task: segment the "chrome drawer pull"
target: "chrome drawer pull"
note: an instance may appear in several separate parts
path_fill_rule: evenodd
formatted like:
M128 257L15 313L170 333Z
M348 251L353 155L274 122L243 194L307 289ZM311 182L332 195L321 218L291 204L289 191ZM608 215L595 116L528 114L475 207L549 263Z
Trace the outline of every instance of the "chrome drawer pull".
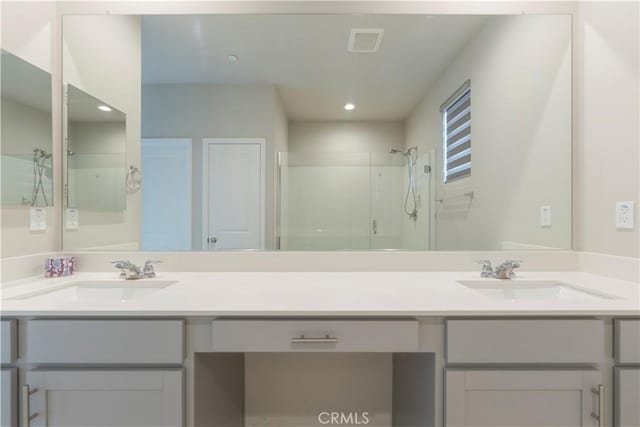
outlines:
M597 395L598 399L597 398L598 404L598 414L591 412L591 417L598 421L598 427L605 427L605 389L604 385L600 384L597 389L592 387L591 392Z
M37 417L37 413L31 415L30 408L30 395L36 393L39 389L35 388L31 390L29 384L23 386L22 393L23 407L22 405L23 411L22 415L23 421L23 427L30 427L30 421Z
M300 337L294 338L291 339L291 343L296 344L322 343L325 344L338 344L338 338L332 337L325 335L325 337L305 337L304 335L300 335Z

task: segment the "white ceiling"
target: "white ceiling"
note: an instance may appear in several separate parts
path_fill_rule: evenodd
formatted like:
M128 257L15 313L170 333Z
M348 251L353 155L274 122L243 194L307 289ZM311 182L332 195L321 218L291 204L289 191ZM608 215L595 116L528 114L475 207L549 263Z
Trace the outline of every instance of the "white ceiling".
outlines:
M358 15L182 15L178 16L143 16L143 84L182 83L253 84L272 84L276 86L288 117L293 120L400 120L406 118L444 68L487 20L485 16ZM349 37L352 28L383 28L384 34L378 53L348 53ZM342 106L351 101L356 105L356 110L347 113ZM238 55L239 61L231 64L227 58L229 54Z
M125 114L114 107L70 84L67 86L68 100L68 117L70 122L125 122L126 118ZM108 106L112 111L103 111L98 108L100 106Z

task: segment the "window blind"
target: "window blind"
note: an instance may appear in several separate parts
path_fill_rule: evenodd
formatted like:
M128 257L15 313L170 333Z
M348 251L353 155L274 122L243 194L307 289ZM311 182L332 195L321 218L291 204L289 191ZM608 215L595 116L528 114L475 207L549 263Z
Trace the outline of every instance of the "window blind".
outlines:
M441 107L443 128L443 139L444 181L446 183L472 175L471 174L471 90L470 83L468 80L464 85L455 92Z

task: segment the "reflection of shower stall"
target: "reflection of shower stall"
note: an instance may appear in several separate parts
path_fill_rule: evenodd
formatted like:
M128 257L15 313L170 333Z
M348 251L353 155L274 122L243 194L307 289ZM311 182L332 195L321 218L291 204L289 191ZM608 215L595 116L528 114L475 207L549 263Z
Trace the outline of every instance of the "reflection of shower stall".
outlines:
M75 151L67 150L66 163L66 206L79 209L102 211L123 211L126 207L126 181L127 177L125 170L126 159L124 153L82 153Z
M430 156L419 156L415 147L399 156L392 152L319 153L303 152L284 152L279 154L279 200L278 223L279 248L283 250L314 250L429 249L429 235L431 211L430 172Z
M51 206L53 199L52 190L52 154L35 146L31 154L3 154L0 169L2 173L2 205Z

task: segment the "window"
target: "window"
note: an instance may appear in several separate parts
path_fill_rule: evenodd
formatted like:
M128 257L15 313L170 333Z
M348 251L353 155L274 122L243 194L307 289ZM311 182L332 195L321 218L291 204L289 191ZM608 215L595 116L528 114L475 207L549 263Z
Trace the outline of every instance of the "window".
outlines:
M467 81L441 106L443 134L443 177L444 183L448 183L452 181L471 176L471 90L470 81Z

